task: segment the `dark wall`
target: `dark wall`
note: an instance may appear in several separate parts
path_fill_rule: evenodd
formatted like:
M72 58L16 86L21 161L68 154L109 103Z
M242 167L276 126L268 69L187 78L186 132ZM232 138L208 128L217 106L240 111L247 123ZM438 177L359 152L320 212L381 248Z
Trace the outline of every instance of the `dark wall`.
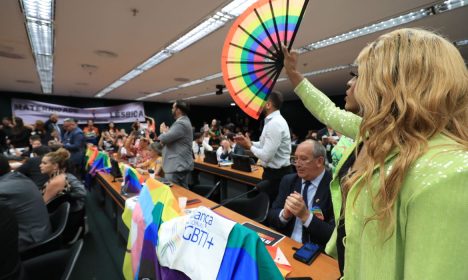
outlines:
M300 138L304 138L309 130L317 130L325 127L324 124L320 123L317 119L313 117L300 100L293 101L288 101L284 102L281 111L282 114L288 123L290 129L296 133ZM330 97L330 98L338 107L343 108L345 103L343 95L339 95Z
M82 98L66 96L46 95L23 93L0 92L0 117L8 116L12 116L11 105L11 99L16 98L27 99L81 108L88 107L97 107L118 105L130 102L126 100L100 99L94 98ZM248 118L250 129L257 130L262 119L261 117L258 122L245 114L237 107L192 106L189 116L193 124L197 130L202 126L204 121L210 123L213 118L221 120L222 124L226 124L227 118L236 123L243 122L245 118ZM320 129L325 126L319 122L309 113L300 100L284 102L281 112L287 121L291 129L297 133L300 137L304 137L309 129ZM151 102L143 102L146 114L154 118L158 126L162 121L170 125L174 121L171 114L171 104ZM335 96L330 98L340 107L344 108L344 96ZM118 127L130 128L130 124L118 124Z

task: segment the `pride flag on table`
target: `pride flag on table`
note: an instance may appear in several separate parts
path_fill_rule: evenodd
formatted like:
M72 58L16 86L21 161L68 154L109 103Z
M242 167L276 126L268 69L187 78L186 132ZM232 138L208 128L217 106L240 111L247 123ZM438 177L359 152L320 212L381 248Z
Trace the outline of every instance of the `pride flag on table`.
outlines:
M90 170L89 173L93 174L95 171L102 170L109 172L111 168L111 164L109 156L106 152L99 151L97 155L94 160L90 166Z
M130 193L139 193L141 190L143 186L144 179L137 170L129 165L125 164L123 169L124 169L122 173L124 177L124 184L125 192Z
M284 279L261 240L255 232L237 223L228 220L218 215L210 209L202 207L193 210L189 216L179 216L179 206L169 187L153 179L148 179L142 189L139 196L127 200L125 210L122 216L124 222L130 230L123 269L125 279L190 279L263 279L267 280ZM216 238L207 237L215 231L223 233ZM216 219L219 223L217 228L209 228L216 225ZM232 225L225 230L225 223ZM189 246L191 253L185 254ZM216 265L212 264L214 259L218 260ZM198 225L200 231L194 228ZM217 250L211 250L217 245Z
M88 146L86 151L85 154L85 169L88 170L91 165L92 165L99 152L98 148L95 146Z
M139 196L127 200L124 212L122 216L122 220L129 229L129 234L123 269L123 273L126 280L143 278L154 279L183 278L183 275L175 271L163 270L159 265L156 255L156 247L158 243L158 232L160 225L164 222L179 216L180 208L169 187L160 182L150 178L146 182L142 188ZM175 274L181 277L175 276L169 277Z
M256 232L221 216L206 207L201 206L192 210L189 215L175 218L162 224L159 230L159 243L157 247L157 255L160 265L183 272L191 279L216 280L238 279L267 280L284 279Z

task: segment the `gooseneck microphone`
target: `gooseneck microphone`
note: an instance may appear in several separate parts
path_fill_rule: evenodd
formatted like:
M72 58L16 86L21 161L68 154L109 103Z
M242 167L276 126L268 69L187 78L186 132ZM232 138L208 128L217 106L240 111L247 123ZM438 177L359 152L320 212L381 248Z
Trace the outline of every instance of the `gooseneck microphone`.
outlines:
M262 181L260 181L260 182L256 184L256 186L252 189L246 192L236 196L229 199L227 199L215 206L210 209L213 210L214 210L229 203L238 199L251 193L255 191L262 192L264 192L270 185L270 181L266 180Z

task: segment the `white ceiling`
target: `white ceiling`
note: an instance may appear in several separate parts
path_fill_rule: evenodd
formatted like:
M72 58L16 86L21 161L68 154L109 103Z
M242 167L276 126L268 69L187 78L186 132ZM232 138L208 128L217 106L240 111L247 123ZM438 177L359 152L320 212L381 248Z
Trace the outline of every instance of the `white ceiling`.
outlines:
M55 47L53 95L91 97L189 30L229 2L224 0L171 1L167 0L69 0L55 2ZM435 1L423 0L394 0L390 1L358 0L335 0L327 1L311 0L295 42L296 48L420 8L432 5ZM182 84L177 78L193 80L221 72L221 50L231 23L108 94L103 98L134 100L143 96ZM18 1L0 1L0 91L15 92L28 92L41 94L40 84L28 40L23 18ZM306 72L352 63L362 47L382 33L376 33L304 54L300 57L301 71ZM452 41L468 39L468 6L436 15L412 23L405 26L428 28L442 33ZM224 83L220 77L214 80L146 99L145 101L165 102L215 91L215 85ZM321 89L330 95L343 94L349 70L343 70L312 77L312 81ZM191 99L189 103L207 105L228 106L231 101L229 94ZM287 100L296 98L288 81L277 83L276 89L285 92ZM109 51L119 55L113 59L96 55L99 50ZM468 46L460 47L463 57L468 61ZM97 69L81 67L86 64L95 65Z

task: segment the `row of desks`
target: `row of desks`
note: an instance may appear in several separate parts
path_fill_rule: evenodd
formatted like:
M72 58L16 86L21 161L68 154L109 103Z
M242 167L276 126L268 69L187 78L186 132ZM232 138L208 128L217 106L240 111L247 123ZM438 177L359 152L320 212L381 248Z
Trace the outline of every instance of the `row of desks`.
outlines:
M222 177L226 179L231 180L245 184L250 186L254 186L261 181L263 172L263 167L259 166L255 166L256 169L251 172L246 172L233 169L231 166L221 167L215 164L211 164L209 163L203 162L203 157L197 157L194 161L194 168L198 171L212 174L216 176Z
M301 246L301 244L289 238L285 237L279 244L279 246L291 264L293 269L288 277L310 276L314 279L338 279L340 275L337 263L335 260L326 255L321 254L310 266L297 261L293 257L294 251L292 248ZM114 203L116 209L117 228L125 227L122 223L121 218L121 214L124 208L126 197L120 194L121 186L121 182L113 182L112 176L106 173L99 172L96 177L100 187L103 189L107 197L107 203ZM175 197L183 196L189 199L200 199L201 203L192 205L190 207L197 207L202 205L208 207L214 207L216 203L194 193L180 186L174 185L171 188ZM266 228L264 226L224 207L219 207L214 211L230 219L239 223L249 222L258 226Z

